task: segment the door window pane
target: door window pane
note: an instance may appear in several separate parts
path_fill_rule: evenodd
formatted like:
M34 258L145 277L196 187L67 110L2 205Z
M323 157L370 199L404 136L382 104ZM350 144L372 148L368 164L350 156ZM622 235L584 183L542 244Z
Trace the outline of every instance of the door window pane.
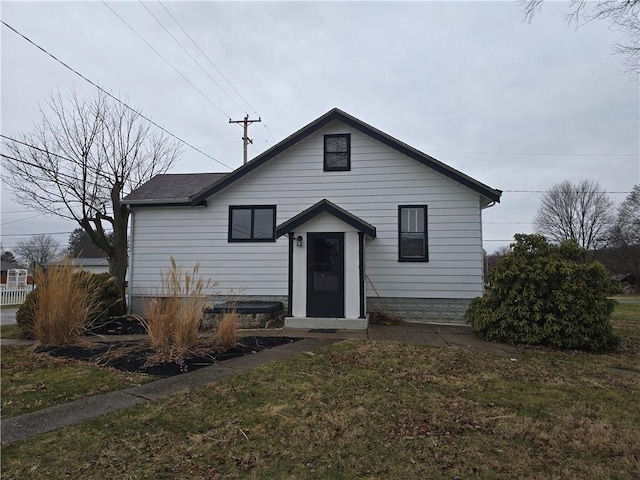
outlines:
M313 241L313 262L312 266L313 272L313 287L314 291L338 291L340 288L341 256L340 245L340 239L336 238L315 238Z

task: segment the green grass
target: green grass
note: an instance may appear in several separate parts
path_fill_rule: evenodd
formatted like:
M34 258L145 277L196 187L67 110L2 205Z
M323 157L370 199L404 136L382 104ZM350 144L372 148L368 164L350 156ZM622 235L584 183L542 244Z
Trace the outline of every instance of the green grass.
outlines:
M528 349L518 361L458 348L363 342L346 342L255 369L206 386L3 447L2 452L2 478L147 479L270 479L541 478L627 479L640 477L640 410L638 406L640 376L631 371L621 372L613 369L638 362L640 347L631 341L623 351L608 355ZM616 309L615 331L637 334L640 328L639 310Z
M612 298L616 300L627 300L640 301L640 295L634 294L632 295L617 295L610 298Z
M100 393L121 389L147 382L154 378L145 375L129 374L102 368L79 362L54 358L44 354L33 353L31 346L3 346L1 351L2 381L1 401L2 405L0 412L3 419Z
M21 338L21 333L18 325L0 325L0 338L7 339L17 339Z

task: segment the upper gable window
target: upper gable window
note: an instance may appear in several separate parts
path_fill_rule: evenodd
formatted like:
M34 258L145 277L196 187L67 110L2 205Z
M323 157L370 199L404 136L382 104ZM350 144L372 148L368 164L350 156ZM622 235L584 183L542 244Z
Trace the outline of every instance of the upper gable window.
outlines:
M275 241L275 228L276 206L271 205L267 206L229 206L229 221L228 242L271 242Z
M350 134L333 134L324 136L324 171L350 171Z

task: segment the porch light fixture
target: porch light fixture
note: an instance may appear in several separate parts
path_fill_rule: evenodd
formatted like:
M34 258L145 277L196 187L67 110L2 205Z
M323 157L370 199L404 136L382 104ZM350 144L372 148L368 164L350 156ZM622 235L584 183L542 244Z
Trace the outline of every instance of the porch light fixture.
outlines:
M298 247L302 247L303 245L303 237L300 235L296 237L296 246Z

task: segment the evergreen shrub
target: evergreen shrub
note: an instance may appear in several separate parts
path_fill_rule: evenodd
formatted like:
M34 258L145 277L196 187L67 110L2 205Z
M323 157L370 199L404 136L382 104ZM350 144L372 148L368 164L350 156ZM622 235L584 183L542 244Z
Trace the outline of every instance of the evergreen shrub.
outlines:
M566 241L559 244L550 244L540 235L516 234L512 249L488 275L490 290L484 297L474 299L465 315L466 320L477 334L485 340L520 344L543 345L564 349L574 349L592 351L611 351L619 345L619 338L613 334L610 319L616 302L607 298L618 292L618 287L600 263L587 260L587 252L572 241Z

